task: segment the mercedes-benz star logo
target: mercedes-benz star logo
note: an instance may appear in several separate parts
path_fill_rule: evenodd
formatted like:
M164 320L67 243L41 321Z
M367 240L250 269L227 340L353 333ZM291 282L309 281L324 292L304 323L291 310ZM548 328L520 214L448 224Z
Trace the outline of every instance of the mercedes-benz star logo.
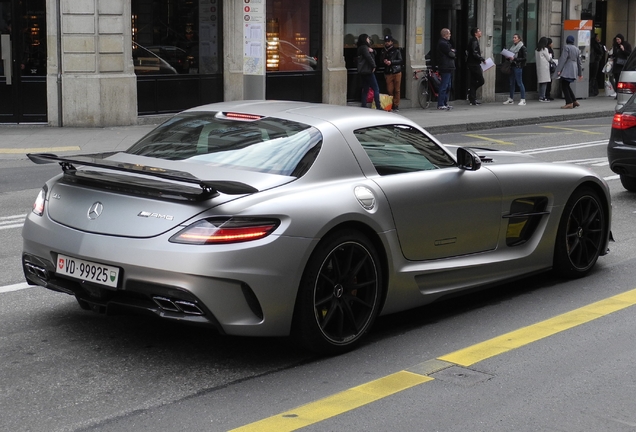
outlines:
M89 209L87 215L89 219L94 220L98 218L102 213L103 209L103 204L100 202L95 202Z

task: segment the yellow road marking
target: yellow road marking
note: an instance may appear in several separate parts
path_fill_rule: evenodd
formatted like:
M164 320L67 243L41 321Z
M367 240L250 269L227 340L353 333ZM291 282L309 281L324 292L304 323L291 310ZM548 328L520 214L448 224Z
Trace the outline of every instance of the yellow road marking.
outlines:
M489 340L437 358L437 359L463 366L468 366L499 354L521 347L546 337L569 329L636 304L636 290L633 290L589 305L538 323L494 338Z
M466 134L465 136L488 141L498 144L507 145L512 145L515 143L505 141L497 140L485 136L473 134Z
M305 427L365 405L433 379L429 377L406 371L401 371L393 374L347 390L295 409L233 430L232 432L261 432L270 431L275 432L292 431Z
M552 129L570 131L578 132L586 134L604 134L604 132L596 132L579 129L553 126L543 126L541 127Z
M16 148L0 149L0 154L18 154L35 153L50 152L73 151L78 151L82 149L77 146L68 146L66 147L53 147L31 148Z
M470 366L476 363L594 320L620 310L636 305L636 289L634 289L514 331L434 359L426 361L402 371L387 376L361 385L283 413L234 429L230 432L274 431L279 432L297 430L360 407L410 388L434 380L429 375L452 366Z

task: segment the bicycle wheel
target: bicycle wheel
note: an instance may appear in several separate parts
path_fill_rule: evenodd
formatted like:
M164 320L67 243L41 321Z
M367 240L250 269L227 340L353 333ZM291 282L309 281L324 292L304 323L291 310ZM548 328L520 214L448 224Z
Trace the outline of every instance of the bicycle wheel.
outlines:
M428 88L428 81L425 77L419 81L418 90L418 101L421 107L425 109L429 107L431 98Z

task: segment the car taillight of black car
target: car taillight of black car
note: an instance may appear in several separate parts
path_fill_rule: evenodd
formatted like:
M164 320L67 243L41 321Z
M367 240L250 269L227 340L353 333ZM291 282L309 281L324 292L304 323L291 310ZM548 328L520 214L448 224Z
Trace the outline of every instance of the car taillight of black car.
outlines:
M636 115L630 114L616 113L613 118L612 127L613 129L624 130L636 127Z

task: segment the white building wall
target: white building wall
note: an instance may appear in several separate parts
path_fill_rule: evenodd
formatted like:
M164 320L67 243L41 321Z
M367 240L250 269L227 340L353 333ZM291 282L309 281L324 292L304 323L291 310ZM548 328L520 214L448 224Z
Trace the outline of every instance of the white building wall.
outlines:
M137 120L137 106L136 79L132 62L131 10L130 1L124 0L47 0L47 46L49 58L47 72L48 123L52 126L67 126L98 127L135 124Z

